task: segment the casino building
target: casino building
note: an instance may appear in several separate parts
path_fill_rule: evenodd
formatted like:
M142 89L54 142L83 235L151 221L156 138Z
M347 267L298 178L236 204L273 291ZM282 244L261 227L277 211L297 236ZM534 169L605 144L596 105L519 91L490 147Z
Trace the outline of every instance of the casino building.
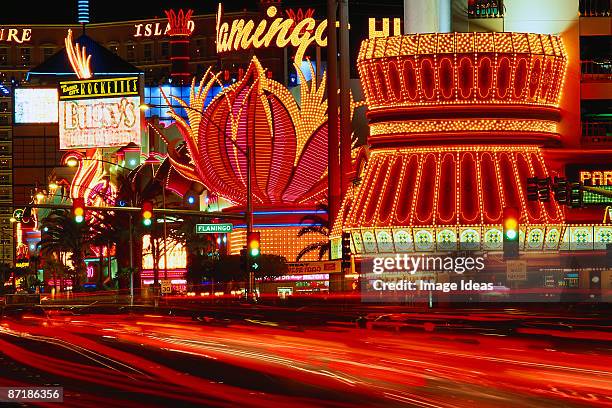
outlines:
M355 61L363 96L351 101L351 116L358 106L366 106L367 142L352 150L352 185L345 190L340 214L332 214L331 257L340 258L340 232L350 232L352 253L357 261L369 255L400 252L501 251L501 220L503 207L513 206L519 209L521 251L534 262L529 271L553 276L553 282L591 287L591 282L607 281L606 271L594 266L571 278L541 269L552 258L556 270L564 270L563 258L579 265L585 254L602 253L612 237L607 199L585 192L583 209L560 206L553 198L544 203L526 200L527 177L564 177L612 189L610 118L612 83L609 44L612 37L610 6L590 0L496 1L464 0L425 1L406 0L402 34L373 22L372 37L362 41ZM170 18L87 25L87 35L135 68L129 73L142 76L142 100L154 106L178 102L168 117L163 108L146 113L160 117L147 121L137 162L143 162L152 151L164 162L165 187L183 196L196 182L206 191L207 207L230 212L242 212L246 203L246 160L236 146L253 148L253 190L256 229L262 232L262 248L291 259L310 241L296 238L304 215L318 215L327 195L328 117L324 75L310 71L312 81L298 73L299 87L288 89L287 49L294 51L288 41L282 49L273 46L216 52L215 15L194 16L183 24L189 47L182 45L181 58L172 59ZM47 49L61 49L61 40L42 40L35 27L13 27L9 45L0 50L0 62L11 66L2 72L15 78L14 88L23 77L32 83L53 71L18 66L32 61ZM228 243L229 252L238 253L244 241L244 225L237 223ZM11 124L8 139L12 142L13 158L32 155L19 146L17 124ZM261 20L269 10L258 13L224 13L224 20ZM205 108L203 117L191 115L177 100L199 111ZM45 182L46 175L21 182L31 185ZM49 33L66 30L47 26ZM47 139L47 129L42 125L42 139ZM176 60L187 61L179 69ZM54 58L47 50L46 62Z
M57 119L39 119L33 122L20 116L20 107L15 105L15 98L27 104L28 88L56 88L58 80L69 78L71 73L56 63L51 67L48 62L64 50L67 30L71 29L77 38L83 30L82 24L22 24L0 26L0 240L3 249L0 253L0 262L14 263L17 225L11 222L14 209L30 203L38 191L47 191L49 181L62 166L63 152L59 149ZM153 105L165 104L159 90L160 84L167 94L188 98L188 89L172 79L172 50L168 19L163 10L158 10L159 18L86 24L86 34L97 49L93 59L94 64L102 60L111 61L106 67L97 70L97 76L107 69L109 75L120 73L140 75L142 79L143 102ZM200 74L210 67L222 72L220 80L227 84L237 80L240 67L246 67L252 55L257 54L272 74L280 78L284 77L283 50L267 49L218 57L215 50L215 14L191 15L189 25L188 62L184 70L189 77ZM147 119L156 116L162 124L170 119L163 108L152 108L143 113ZM228 17L257 19L262 14L257 11L225 12ZM163 142L147 141L145 133L145 159L151 143L153 151L164 153L165 149ZM140 163L140 150L136 156ZM213 94L221 88L215 87Z

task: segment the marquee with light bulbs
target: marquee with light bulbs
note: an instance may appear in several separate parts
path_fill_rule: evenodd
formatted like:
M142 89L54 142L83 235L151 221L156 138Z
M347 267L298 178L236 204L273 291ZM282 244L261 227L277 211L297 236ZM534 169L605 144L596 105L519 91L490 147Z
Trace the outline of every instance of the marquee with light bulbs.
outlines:
M507 206L519 208L521 215L520 241L525 250L559 250L575 240L574 231L565 225L563 211L555 200L546 203L527 201L525 189L527 177L549 177L540 146L559 144L557 124L560 119L559 105L568 58L561 39L552 35L520 33L439 33L372 38L362 43L358 58L358 69L368 108L370 156L361 176L362 180L346 197L332 232L332 254L340 258L340 234L342 230L351 232L353 251L357 254L421 251L476 250L502 250L502 210ZM610 239L611 231L602 226L583 233L591 243Z

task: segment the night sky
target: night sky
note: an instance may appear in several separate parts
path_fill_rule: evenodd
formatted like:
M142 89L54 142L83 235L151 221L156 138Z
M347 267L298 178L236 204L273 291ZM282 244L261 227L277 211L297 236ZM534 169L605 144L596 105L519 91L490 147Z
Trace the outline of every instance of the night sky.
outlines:
M90 14L92 23L150 18L163 16L163 10L170 8L191 8L198 14L215 13L219 0L90 0ZM0 17L0 25L7 24L41 24L46 23L53 24L72 23L76 22L77 0L37 1L32 4L14 0L4 0ZM401 13L403 0L389 0L371 1L349 0L349 14L360 14L367 13L372 16L381 16L389 17ZM281 3L288 7L311 7L316 9L319 16L325 12L325 0L286 0ZM238 11L243 9L256 10L258 6L258 1L252 0L227 0L222 2L226 11Z

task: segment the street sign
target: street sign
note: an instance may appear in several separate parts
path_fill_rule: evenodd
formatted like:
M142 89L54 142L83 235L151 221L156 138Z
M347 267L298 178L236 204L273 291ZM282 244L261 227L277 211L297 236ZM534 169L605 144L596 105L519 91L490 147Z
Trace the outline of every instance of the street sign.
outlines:
M172 288L171 281L169 280L160 280L161 289L161 293L164 294L168 294L172 292Z
M506 260L507 278L508 281L523 281L527 280L527 262L518 260Z
M232 232L233 228L233 224L229 223L218 223L214 224L196 224L196 233L201 234L224 233L228 233Z

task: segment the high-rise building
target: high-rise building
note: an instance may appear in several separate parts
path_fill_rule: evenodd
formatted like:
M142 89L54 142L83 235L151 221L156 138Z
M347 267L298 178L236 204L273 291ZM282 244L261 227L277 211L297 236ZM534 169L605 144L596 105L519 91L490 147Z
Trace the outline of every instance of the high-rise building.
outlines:
M12 113L12 100L10 88L0 85L0 247L0 264L4 263L11 264L13 259L13 238L11 218L13 210L12 201Z

